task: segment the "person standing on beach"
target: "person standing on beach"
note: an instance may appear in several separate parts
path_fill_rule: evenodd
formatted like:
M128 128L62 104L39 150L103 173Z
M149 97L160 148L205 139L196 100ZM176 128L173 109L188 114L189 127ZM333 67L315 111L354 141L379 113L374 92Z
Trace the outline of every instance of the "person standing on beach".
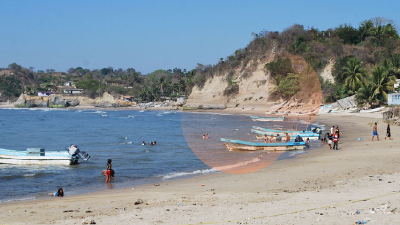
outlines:
M373 132L372 141L374 140L374 136L377 136L377 140L379 141L379 136L377 130L377 122L375 122L375 124L373 128Z
M385 139L385 141L388 136L389 140L392 140L391 137L390 125L388 123L387 127L387 131Z
M111 165L112 159L108 159L107 165L106 176L106 183L110 182L111 184L111 175L112 163Z
M333 136L333 141L334 143L333 148L334 150L338 150L339 135L339 130L338 132L337 130Z
M332 148L332 143L333 135L329 133L327 133L328 139L328 144L331 151Z
M323 146L326 142L327 144L327 133L324 133L324 134L321 139L321 143Z
M330 130L330 134L333 135L335 130L335 127L333 125L332 128Z
M340 142L340 136L344 134L340 131L340 130L338 126L336 128L335 134L337 130L338 134L338 142Z
M290 142L290 137L288 133L286 133L286 142Z

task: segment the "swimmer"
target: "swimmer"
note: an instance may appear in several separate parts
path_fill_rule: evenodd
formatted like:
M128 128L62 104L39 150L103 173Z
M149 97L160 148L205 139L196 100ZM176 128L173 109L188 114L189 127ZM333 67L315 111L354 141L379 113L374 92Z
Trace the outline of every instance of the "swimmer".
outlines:
M63 197L64 193L62 188L57 189L59 190L53 195L56 197Z

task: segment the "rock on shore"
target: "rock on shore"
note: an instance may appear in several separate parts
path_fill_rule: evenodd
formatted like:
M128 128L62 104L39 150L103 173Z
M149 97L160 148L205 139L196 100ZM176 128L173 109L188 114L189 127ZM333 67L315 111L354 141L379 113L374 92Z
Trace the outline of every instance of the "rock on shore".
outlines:
M93 106L106 108L109 107L123 107L135 105L137 104L134 102L128 102L121 100L115 100L113 96L106 92L104 92L102 97L98 97L95 99L93 99L81 96L74 96L58 94L53 94L47 97L34 96L23 94L21 94L17 101L14 104L15 107L28 107L26 108L36 107L47 108L45 107L56 108L72 107L80 105L87 106Z

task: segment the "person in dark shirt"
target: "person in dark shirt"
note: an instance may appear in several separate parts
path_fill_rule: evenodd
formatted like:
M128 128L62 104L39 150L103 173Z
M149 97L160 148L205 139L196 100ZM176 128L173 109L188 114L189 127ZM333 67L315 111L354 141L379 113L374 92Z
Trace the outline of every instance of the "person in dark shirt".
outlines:
M388 123L387 127L387 131L385 139L385 141L388 136L389 140L392 140L391 137L390 125Z

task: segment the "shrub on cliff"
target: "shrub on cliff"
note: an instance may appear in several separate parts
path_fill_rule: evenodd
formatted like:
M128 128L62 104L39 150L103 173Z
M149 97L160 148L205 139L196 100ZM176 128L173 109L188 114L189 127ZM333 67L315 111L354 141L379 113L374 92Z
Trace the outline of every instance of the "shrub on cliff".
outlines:
M293 74L294 73L289 73L285 78L281 79L277 88L278 91L281 96L286 99L294 95L301 90L299 78L299 75Z
M281 58L276 61L271 62L266 64L265 67L267 69L271 72L272 77L275 77L279 74L284 76L289 73L293 73L295 72L292 66L291 62L289 58L281 59Z
M235 82L231 80L228 80L228 85L224 91L223 90L223 95L228 96L232 96L239 93L239 85Z

